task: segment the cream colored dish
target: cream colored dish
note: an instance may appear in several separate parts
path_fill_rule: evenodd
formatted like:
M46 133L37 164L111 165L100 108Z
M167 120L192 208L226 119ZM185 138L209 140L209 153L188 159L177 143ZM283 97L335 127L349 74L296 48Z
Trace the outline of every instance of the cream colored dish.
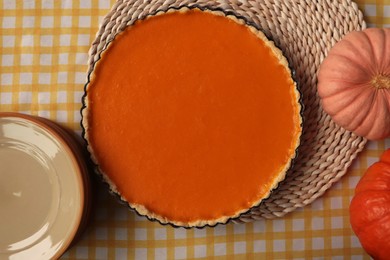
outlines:
M57 258L63 254L78 233L80 226L84 221L85 194L89 191L85 184L85 167L81 167L80 161L68 144L69 140L65 135L37 118L13 113L0 113L0 242L0 259L48 259Z

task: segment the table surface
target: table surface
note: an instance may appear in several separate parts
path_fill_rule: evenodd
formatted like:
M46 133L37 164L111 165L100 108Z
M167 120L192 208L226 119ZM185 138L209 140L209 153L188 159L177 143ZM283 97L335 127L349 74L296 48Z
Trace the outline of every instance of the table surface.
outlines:
M63 255L61 259L133 259L156 258L161 259L206 258L212 256L219 258L245 258L252 257L268 259L306 259L310 258L327 259L369 259L350 227L348 208L356 185L366 168L377 160L381 153L390 146L390 138L376 142L369 142L364 150L358 157L343 178L312 204L274 220L262 220L244 224L236 224L220 225L214 228L194 229L177 229L152 222L138 216L115 200L100 183L95 193L96 203L91 220L83 236ZM81 99L86 78L87 63L89 47L97 32L99 23L115 2L111 0L82 0L42 1L26 0L22 1L0 0L0 111L12 111L36 115L51 119L80 133L80 115ZM369 27L390 27L390 0L357 0Z

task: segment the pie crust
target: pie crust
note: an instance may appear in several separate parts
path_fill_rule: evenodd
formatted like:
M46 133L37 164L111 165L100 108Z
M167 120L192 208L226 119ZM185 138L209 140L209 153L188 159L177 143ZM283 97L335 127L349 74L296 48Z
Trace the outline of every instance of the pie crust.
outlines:
M302 129L300 94L294 81L287 60L282 53L263 33L236 16L226 14L220 11L181 8L160 12L130 26L114 39L97 62L85 89L84 106L82 110L82 125L90 154L98 172L109 185L111 191L138 213L151 219L176 226L193 227L213 226L237 217L260 204L284 178L296 154ZM182 19L183 15L217 20L243 33L260 44L265 56L276 63L267 63L264 68L275 67L276 73L264 75L264 82L255 82L259 87L249 88L257 73L239 79L240 84L231 84L220 76L221 84L207 85L205 73L198 75L201 80L195 83L197 90L180 91L189 84L194 81L181 76L181 68L189 74L183 67L188 63L173 64L182 56L181 48L171 55L170 64L163 66L161 75L147 74L156 69L138 70L150 58L149 65L160 64L158 59L164 59L164 44L147 45L145 39L154 35L149 29L170 19ZM238 75L254 66L242 67L236 65L250 60L245 53L248 49L238 48L233 63L226 63L226 77ZM165 77L171 77L166 68L174 70L177 77L172 82L172 90L164 85L160 91L148 86ZM169 32L179 30L173 27L193 26L189 23L176 22L166 34L170 39L185 40ZM211 41L231 32L216 30L206 42L212 45ZM137 43L137 35L142 32L142 25L149 23L143 38ZM221 41L216 45L224 49L224 44L238 44L242 39L235 42L233 37L231 42ZM131 54L118 50L120 45L132 48ZM281 83L285 89L275 87L272 80L265 81L268 77ZM191 63L208 64L213 62L196 61L197 56L191 56ZM141 59L135 53L153 53ZM257 117L269 119L262 124L255 120ZM270 167L273 172L268 176L264 171ZM137 77L132 77L131 70L137 70ZM188 107L191 114L180 113ZM203 44L204 52L208 52L208 44ZM210 178L210 174L218 170L222 171ZM123 60L115 62L114 55ZM222 136L223 141L214 141ZM158 51L151 50L158 45ZM155 129L161 127L161 134ZM226 144L230 138L233 144ZM220 105L221 110L213 110ZM192 33L205 33L199 30ZM256 159L248 160L253 155ZM216 49L208 54L213 55ZM242 89L246 93L237 92ZM199 103L191 103L199 99ZM141 49L150 47L147 51ZM165 107L158 104L165 103Z

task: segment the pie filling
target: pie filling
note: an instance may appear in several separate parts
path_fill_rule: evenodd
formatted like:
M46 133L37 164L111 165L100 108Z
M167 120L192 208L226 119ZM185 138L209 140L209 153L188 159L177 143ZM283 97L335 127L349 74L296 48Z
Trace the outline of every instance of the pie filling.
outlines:
M283 179L298 146L301 127L299 96L286 61L279 50L259 32L233 18L215 12L185 9L152 16L129 27L116 37L97 64L87 89L87 112L83 121L90 150L96 163L113 190L139 212L161 221L187 226L223 222L246 211L268 196L271 190Z

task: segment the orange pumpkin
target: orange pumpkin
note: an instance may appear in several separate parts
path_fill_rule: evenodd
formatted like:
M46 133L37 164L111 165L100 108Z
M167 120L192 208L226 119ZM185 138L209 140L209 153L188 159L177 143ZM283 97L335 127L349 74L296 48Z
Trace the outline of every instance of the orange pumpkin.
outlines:
M350 205L350 221L353 230L358 237L364 249L375 259L389 259L390 253L390 149L388 149L381 157L379 162L374 163L366 172L357 185L355 190L355 194Z
M371 28L361 31L355 31L348 34L332 48L320 67L318 75L318 93L321 98L324 111L328 113L337 124L344 128L368 139L373 140L378 140L390 136L390 29Z

